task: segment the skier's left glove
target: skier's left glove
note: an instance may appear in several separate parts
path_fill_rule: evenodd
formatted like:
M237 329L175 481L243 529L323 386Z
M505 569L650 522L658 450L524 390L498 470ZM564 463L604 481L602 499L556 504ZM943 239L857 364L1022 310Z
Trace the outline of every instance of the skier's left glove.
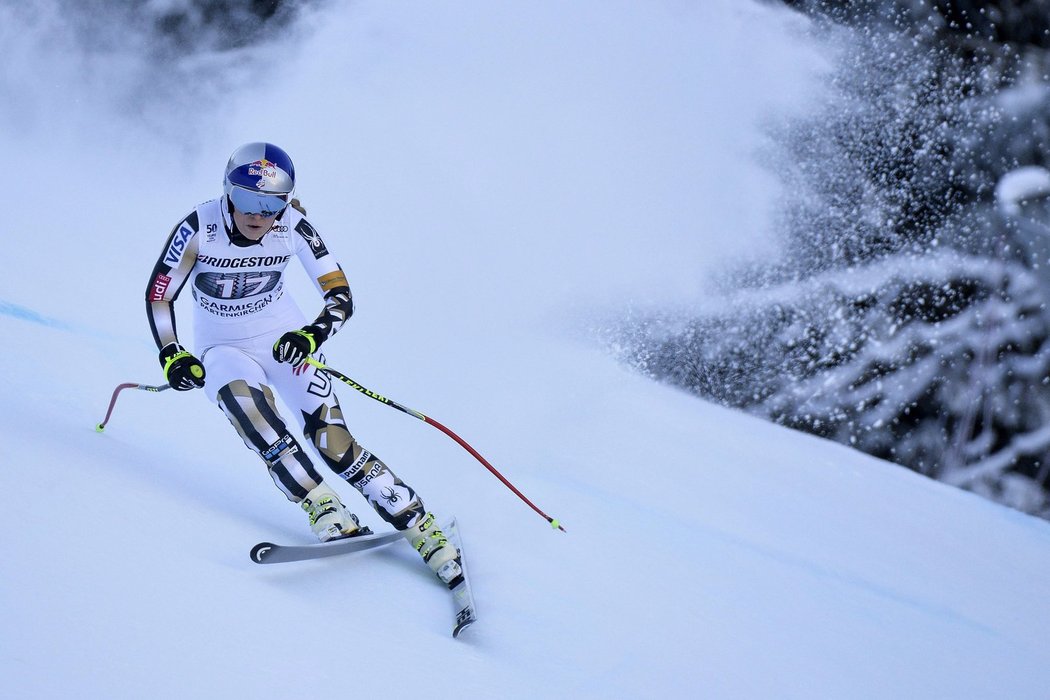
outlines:
M287 332L281 336L273 346L273 357L277 362L288 363L297 368L305 361L306 357L316 351L323 339L317 331L309 326L298 330Z

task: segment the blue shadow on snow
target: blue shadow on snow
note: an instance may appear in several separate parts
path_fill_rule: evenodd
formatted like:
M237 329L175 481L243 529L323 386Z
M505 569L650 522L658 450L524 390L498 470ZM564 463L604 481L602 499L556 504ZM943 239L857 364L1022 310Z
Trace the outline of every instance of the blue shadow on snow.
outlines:
M35 323L48 327L65 330L71 330L71 327L66 323L62 321L44 316L30 309L0 299L0 314Z

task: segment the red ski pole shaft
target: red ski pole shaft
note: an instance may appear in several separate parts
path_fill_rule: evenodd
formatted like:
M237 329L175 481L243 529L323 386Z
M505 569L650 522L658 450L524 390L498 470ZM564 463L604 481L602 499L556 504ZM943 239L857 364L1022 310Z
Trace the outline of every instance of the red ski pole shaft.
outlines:
M109 420L115 407L120 392L126 389L136 389L150 392L157 393L171 388L170 384L157 385L157 386L134 383L121 383L113 391L105 417L102 422L96 425L96 432L103 432L105 427Z
M344 374L311 357L307 357L306 362L348 385L357 391L377 401L414 417L436 428L451 438L472 455L509 489L532 509L554 527L564 532L565 529L558 520L548 515L539 508L508 480L479 453L464 440L444 425L420 412L402 405L386 397L369 390Z

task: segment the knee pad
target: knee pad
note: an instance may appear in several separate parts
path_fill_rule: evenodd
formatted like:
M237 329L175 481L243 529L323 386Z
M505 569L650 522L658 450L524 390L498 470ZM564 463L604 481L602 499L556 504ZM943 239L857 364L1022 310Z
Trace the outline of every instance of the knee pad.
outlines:
M350 480L363 463L359 461L363 451L347 428L338 404L330 406L323 402L312 413L302 412L304 434L312 443L328 466L345 480Z

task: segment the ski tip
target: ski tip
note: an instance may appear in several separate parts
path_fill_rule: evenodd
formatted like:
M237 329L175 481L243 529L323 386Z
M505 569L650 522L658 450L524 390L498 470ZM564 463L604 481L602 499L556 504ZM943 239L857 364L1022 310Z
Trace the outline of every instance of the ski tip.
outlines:
M453 638L458 638L463 631L473 624L477 620L473 619L470 619L462 623L457 624L452 633Z
M250 552L250 558L257 563L264 563L269 553L277 545L267 542L260 542L254 546Z

